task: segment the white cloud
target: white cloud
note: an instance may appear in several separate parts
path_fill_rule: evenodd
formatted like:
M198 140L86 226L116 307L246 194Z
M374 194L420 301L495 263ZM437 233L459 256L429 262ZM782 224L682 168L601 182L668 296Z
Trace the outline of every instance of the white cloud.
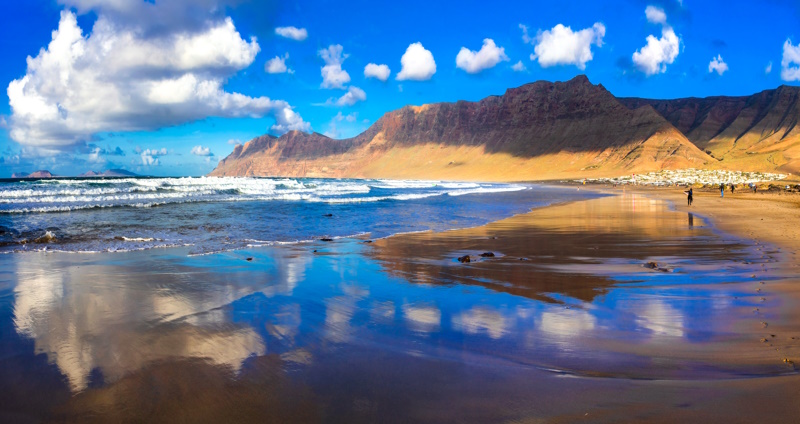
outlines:
M149 155L154 155L163 156L168 155L168 151L165 147L160 149L145 149L142 153Z
M159 3L86 0L63 0L64 4L75 7L80 11L95 11L97 16L91 33L85 36L78 26L76 15L68 11L62 11L58 29L52 33L52 41L34 57L29 57L25 76L10 83L7 89L12 113L9 124L11 138L25 146L61 150L92 139L95 134L112 131L146 131L190 122L209 117L260 117L271 114L278 120L274 128L285 126L308 127L287 102L263 97L253 97L223 90L226 80L252 63L260 49L255 39L246 40L241 37L230 18L207 13L201 20L176 5L185 1ZM196 6L213 1L199 0L183 6L191 11L207 10ZM283 118L294 113L291 123Z
M350 86L345 94L335 101L335 106L351 106L360 101L366 100L366 94L363 90L359 88L354 86ZM330 99L329 102L333 102Z
M202 156L213 156L215 155L211 152L209 147L204 147L200 145L197 145L192 148L191 152L193 155Z
M729 69L727 64L724 61L720 54L716 57L712 58L711 62L709 63L708 70L709 73L716 72L721 75Z
M558 24L550 30L543 31L536 38L531 41L535 46L535 55L531 55L531 60L538 60L541 67L548 67L556 65L574 65L581 70L585 69L586 63L593 60L592 45L601 46L606 30L605 26L598 22L590 28L574 31L569 27Z
M238 145L243 144L241 140L237 139L229 139L227 142L227 144L232 145Z
M289 54L287 52L283 57L277 56L273 58L268 60L265 65L265 71L270 74L274 74L285 73L293 74L294 70L287 68L285 61L289 58Z
M364 127L351 125L356 122L358 118L358 112L353 112L345 116L340 110L331 120L326 131L322 134L331 138L339 138L343 136L353 136L360 132ZM368 120L364 120L361 124L365 124L369 122ZM342 122L346 120L346 124Z
M421 81L428 80L436 73L436 65L432 53L424 48L422 44L418 42L411 44L401 58L402 68L395 79L400 80L410 80Z
M295 112L292 108L287 107L282 109L275 111L274 115L276 122L271 128L271 130L277 133L282 134L292 130L296 130L308 132L312 129L310 123L303 121L300 115Z
M783 54L781 64L781 79L785 81L796 81L800 80L800 43L796 46L793 45L790 39L787 39L783 46Z
M156 166L160 165L160 161L158 157L163 156L168 154L167 148L157 149L145 149L143 152L137 145L137 153L141 153L140 154L142 165L147 166Z
M773 65L772 61L770 61L765 68L765 74L770 74L772 70L772 65Z
M302 41L306 39L308 35L306 28L297 28L293 26L289 26L287 27L279 27L275 28L275 34L279 35L279 36L292 39L296 41Z
M375 78L381 81L386 81L390 75L390 69L387 65L383 64L378 65L374 63L370 63L365 66L364 71L364 76L368 78Z
M346 84L350 82L350 77L348 73L342 69L342 63L349 55L343 54L343 46L338 45L330 45L328 48L319 50L318 53L325 63L321 70L321 74L323 78L321 85L322 88L333 88L344 89Z
M652 35L648 35L646 39L647 43L644 47L633 53L632 60L634 64L637 68L648 76L666 72L667 64L672 64L679 54L681 40L675 33L671 26L667 25L667 17L663 10L652 6L647 6L645 13L649 22L662 25L662 35L659 39Z
M516 72L522 72L527 70L527 69L521 60L510 67Z
M90 162L95 163L103 163L107 161L103 155L102 154L102 149L99 147L95 147L89 152L87 160Z
M666 25L667 17L663 9L650 5L646 8L645 12L647 20L651 23L656 24Z
M523 24L519 24L519 28L521 29L523 33L522 38L523 42L526 44L532 43L533 39L529 34L528 32L528 28L527 26Z
M334 120L339 121L355 122L357 120L358 116L358 112L354 112L344 116L340 110L334 118Z
M474 74L493 67L497 65L500 61L506 61L510 60L504 51L504 47L498 47L492 39L487 38L483 40L483 45L479 51L472 51L462 46L456 58L456 63L457 67L462 69L469 73Z

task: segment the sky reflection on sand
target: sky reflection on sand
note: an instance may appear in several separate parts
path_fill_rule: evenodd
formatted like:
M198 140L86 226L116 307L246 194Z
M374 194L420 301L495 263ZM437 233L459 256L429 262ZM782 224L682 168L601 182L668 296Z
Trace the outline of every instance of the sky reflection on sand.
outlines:
M379 357L412 357L416 360L517 368L522 373L553 371L573 374L673 379L728 378L746 374L775 374L786 370L765 359L762 351L746 350L732 362L717 361L713 355L750 336L737 330L753 320L752 306L760 302L752 289L751 273L761 272L761 264L740 241L718 236L694 216L691 228L683 215L668 211L663 204L623 197L589 200L550 216L546 211L532 217L518 217L477 229L435 234L415 234L366 244L354 239L310 245L267 248L192 257L180 249L97 255L31 253L0 256L3 295L12 296L11 315L19 339L3 338L4 349L24 363L41 353L63 377L71 394L113 387L126 376L146 372L151 364L193 359L225 368L241 379L256 372L259 358L276 354L280 365L318 394L332 388L324 377L344 363L360 379L400 379L401 369L386 369L380 377L364 362L363 351L377 351ZM496 250L501 256L470 264L453 263L453 245L464 251ZM662 273L641 267L654 258L672 267L672 272ZM34 341L34 351L25 351L29 339Z

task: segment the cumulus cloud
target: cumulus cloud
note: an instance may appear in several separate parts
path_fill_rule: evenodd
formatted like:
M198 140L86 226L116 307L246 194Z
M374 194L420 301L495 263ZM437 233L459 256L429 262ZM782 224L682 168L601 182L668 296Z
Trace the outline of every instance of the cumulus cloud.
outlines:
M785 81L796 81L800 80L800 43L796 46L793 45L790 39L787 39L783 46L783 54L781 64L781 79Z
M96 163L101 163L106 161L105 157L102 154L102 149L98 147L94 147L90 152L87 159L89 162Z
M146 149L142 151L141 149L137 147L137 151L138 149L143 166L156 166L160 165L160 161L159 156L164 156L168 154L167 148L155 149Z
M211 152L209 147L204 147L201 145L197 145L192 148L191 152L193 155L202 156L213 156L215 155Z
M504 47L498 47L492 39L487 38L483 40L483 45L479 51L473 51L466 48L462 47L456 57L456 63L457 67L462 69L469 73L474 74L493 67L502 61L508 61L510 60L504 51Z
M279 27L275 28L275 34L279 35L279 36L295 40L296 41L301 41L305 40L308 36L308 31L304 28L297 28L293 26L288 26L286 27Z
M570 27L558 24L551 29L543 31L536 37L532 39L527 35L527 28L523 28L523 39L529 39L531 43L535 45L535 54L531 54L531 60L538 60L541 67L548 67L556 65L574 65L584 71L587 62L593 59L592 45L603 46L602 40L605 35L606 29L604 25L598 22L590 28L574 31Z
M721 75L728 70L728 65L724 61L720 54L716 57L712 58L712 59L708 66L708 73L716 72Z
M363 90L359 88L354 86L350 86L345 94L336 100L330 99L328 100L328 104L334 104L337 106L351 106L360 101L366 100L366 94Z
M681 40L675 33L671 26L667 25L667 18L665 12L661 9L651 6L647 6L645 13L649 22L662 25L662 35L659 39L653 35L648 35L646 39L647 43L645 46L633 53L632 60L634 64L637 68L648 76L666 72L667 64L672 64L679 54Z
M436 64L433 56L430 51L425 49L421 43L411 43L401 58L401 69L396 78L398 80L410 80L421 81L428 80L436 73Z
M343 53L343 46L338 45L331 45L327 48L319 50L318 53L325 63L321 70L321 74L323 78L321 85L322 88L340 89L344 89L346 84L350 82L350 77L348 73L342 69L342 63L349 55Z
M387 65L383 64L378 65L374 63L370 63L365 66L364 71L364 76L367 78L375 78L381 81L386 81L390 75L390 69Z
M283 57L277 56L273 58L268 60L265 65L265 72L272 74L286 73L293 74L294 70L287 68L285 61L290 57L287 52Z
M667 16L663 9L650 5L646 8L645 12L647 20L651 23L656 24L666 25L667 21Z
M304 122L300 116L290 108L286 107L275 112L276 123L271 128L272 131L281 134L294 130L309 132L311 128L310 123Z
M510 67L516 72L523 72L527 70L527 69L521 60Z
M9 83L7 91L12 112L9 124L11 138L26 146L59 151L92 140L97 133L115 131L144 131L191 122L213 116L234 118L273 115L277 121L273 129L310 127L291 108L288 102L224 91L223 87L227 79L253 62L260 48L255 38L243 40L230 18L219 15L212 6L219 3L211 0L161 2L80 0L62 0L63 4L76 8L79 13L94 11L97 16L91 32L85 37L74 13L63 10L57 30L53 31L51 42L34 57L29 57L25 76Z

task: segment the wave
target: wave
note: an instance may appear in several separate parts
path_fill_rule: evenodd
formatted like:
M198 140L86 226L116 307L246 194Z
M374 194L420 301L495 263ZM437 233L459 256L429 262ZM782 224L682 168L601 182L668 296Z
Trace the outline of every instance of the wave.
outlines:
M0 183L0 214L14 214L64 212L91 209L121 207L146 208L171 204L206 202L275 201L302 201L335 204L414 200L443 195L458 196L468 194L491 193L522 190L525 186L498 184L485 184L466 182L419 181L409 180L345 180L266 178L210 177L184 177L180 178L124 178L112 180L44 180L29 182Z

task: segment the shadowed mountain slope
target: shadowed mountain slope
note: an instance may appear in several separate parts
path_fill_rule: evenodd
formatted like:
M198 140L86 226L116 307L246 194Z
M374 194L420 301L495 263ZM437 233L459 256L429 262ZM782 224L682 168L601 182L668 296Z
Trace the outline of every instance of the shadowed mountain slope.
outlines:
M752 96L693 98L666 100L655 100L635 98L619 98L620 102L633 110L643 107L652 107L700 148L709 152L717 159L716 167L757 171L771 171L776 170L796 173L800 168L800 130L797 125L800 114L799 98L800 87L781 86L776 89L763 91Z
M713 160L699 149L651 106L632 109L621 103L601 85L592 85L584 75L568 81L554 83L542 81L511 89L501 96L491 96L477 102L438 103L420 106L409 106L387 113L362 134L350 139L334 140L317 133L290 132L278 138L262 136L234 149L233 153L223 160L210 175L251 175L510 180L612 175L672 168L699 167Z

